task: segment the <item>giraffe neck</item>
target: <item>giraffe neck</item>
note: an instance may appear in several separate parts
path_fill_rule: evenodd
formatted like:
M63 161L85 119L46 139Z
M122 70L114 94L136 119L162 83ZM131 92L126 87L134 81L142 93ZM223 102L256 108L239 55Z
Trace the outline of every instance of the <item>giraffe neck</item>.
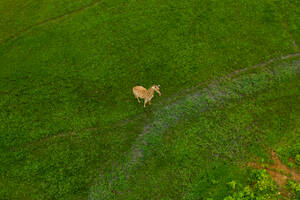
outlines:
M154 89L153 88L149 88L148 91L149 96L152 95L154 95Z

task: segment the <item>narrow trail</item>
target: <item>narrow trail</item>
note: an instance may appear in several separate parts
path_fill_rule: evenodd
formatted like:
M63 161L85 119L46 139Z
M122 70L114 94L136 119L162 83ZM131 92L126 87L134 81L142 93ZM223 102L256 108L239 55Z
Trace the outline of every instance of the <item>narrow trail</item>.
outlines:
M203 86L208 85L212 85L216 84L222 80L231 78L245 72L250 71L254 69L265 67L270 64L276 61L284 60L295 57L300 56L300 52L290 54L271 59L262 63L258 64L248 67L242 69L236 70L230 73L215 80L211 81L203 82L199 84L192 88L184 89L176 93L165 100L160 102L156 105L154 105L158 108L165 106L167 107L171 105L175 105L179 103L182 98L189 95L196 94ZM27 144L27 148L28 146L37 145L46 141L52 140L57 138L64 137L73 136L81 133L85 131L94 130L94 131L102 129L98 127L89 127L80 130L76 132L77 131L62 132L55 135L48 136L32 142ZM142 113L128 119L121 120L113 124L114 127L121 127L135 120L138 120L143 118L144 117L144 113ZM143 138L144 134L148 131L149 127L149 125L145 125L143 129L143 133L139 135L138 140L139 138ZM136 153L139 154L141 153Z
M296 52L296 53L289 54L280 56L258 64L244 68L236 70L224 76L222 76L217 79L212 81L208 81L200 83L192 88L185 89L173 95L167 99L167 102L172 102L172 99L176 99L176 96L181 96L177 94L181 94L186 95L192 93L202 87L209 84L215 84L221 80L231 78L238 75L242 73L247 73L245 72L250 71L259 68L265 67L270 64L277 61L284 60L300 56L300 52Z
M295 57L300 56L300 52L298 52L298 53L281 56L277 58L273 58L265 62L248 67L238 70L232 72L224 76L217 79L217 80L202 83L198 85L197 86L198 90L191 91L190 89L188 93L186 93L186 97L188 95L192 98L198 97L200 96L199 87L206 85L215 85L219 83L221 81L225 79L229 79L242 73L255 69L265 67L272 63L276 61L284 60ZM146 144L146 140L145 142L144 137L151 129L149 124L146 124L143 129L143 131L138 137L136 141L136 144L140 143L145 144ZM132 149L133 155L131 161L134 162L139 158L140 158L144 155L143 154L142 150L138 150L136 146ZM171 106L177 106L175 105L182 102L178 99L176 103L176 101L171 104ZM164 108L168 108L168 104L164 106ZM139 143L138 140L142 140Z
M69 16L86 10L97 5L102 1L99 0L97 0L83 7L79 8L76 9L58 16L52 17L41 21L37 23L31 25L26 28L15 33L9 37L5 39L0 41L0 45L2 45L17 38L21 35L28 32L34 28L37 27L42 26L46 24L60 20L65 18Z
M281 193L285 196L287 196L289 192L287 191L286 187L285 187L288 180L291 179L297 182L300 182L300 174L294 169L288 167L283 163L282 163L277 154L274 150L270 153L274 163L272 164L268 164L264 163L264 165L259 163L260 162L252 162L248 164L251 167L257 169L265 169L266 171L272 178L278 186L280 190Z
M131 172L135 169L143 158L147 146L153 145L148 143L150 136L150 141L155 137L159 137L159 133L163 132L179 120L183 118L187 114L191 114L190 111L194 109L197 110L196 113L202 112L210 108L210 105L200 100L203 95L206 95L202 92L210 92L209 90L213 88L224 80L230 81L230 79L245 72L258 68L263 68L276 61L281 61L299 56L300 56L300 52L297 53L286 55L271 59L267 61L253 66L238 70L232 72L216 80L199 84L192 91L191 89L182 91L180 94L185 93L185 96L181 96L181 98L175 98L175 101L172 97L166 102L160 103L161 106L155 105L160 109L155 109L154 120L144 124L143 130L137 137L131 148L128 152L127 157L127 162L114 168L115 173L106 179L102 177L98 186L98 191L104 190L108 190L113 186L115 181L122 179L126 180L130 176ZM211 99L216 102L222 102L222 98L226 96L222 94L219 96L215 93L210 95ZM194 107L189 108L185 105L189 105L188 101L192 101L197 98L198 103L195 104ZM90 194L90 198L88 199L93 199L93 195L96 189L92 188ZM238 97L242 98L241 93ZM295 64L298 66L298 62ZM180 106L178 111L178 105ZM114 193L117 194L116 190ZM109 188L106 186L109 185Z

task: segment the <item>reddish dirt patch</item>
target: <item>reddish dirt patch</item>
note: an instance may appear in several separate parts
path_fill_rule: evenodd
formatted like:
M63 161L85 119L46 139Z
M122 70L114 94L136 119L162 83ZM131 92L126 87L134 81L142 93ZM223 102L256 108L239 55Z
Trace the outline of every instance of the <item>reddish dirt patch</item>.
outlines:
M274 161L274 165L272 165L271 167L275 166L274 167L274 169L280 170L284 172L283 173L287 174L291 176L291 180L292 179L296 181L300 181L300 174L296 172L296 170L289 168L284 164L282 163L275 152L272 152L272 157Z
M286 184L288 179L291 179L298 182L300 181L300 174L296 172L296 170L289 168L284 164L282 163L276 153L276 152L273 151L272 154L272 158L274 162L274 164L270 165L264 165L254 162L250 163L250 166L257 169L266 169L266 172L269 174L279 187L280 190L282 194L287 194L287 192L284 188L284 187Z

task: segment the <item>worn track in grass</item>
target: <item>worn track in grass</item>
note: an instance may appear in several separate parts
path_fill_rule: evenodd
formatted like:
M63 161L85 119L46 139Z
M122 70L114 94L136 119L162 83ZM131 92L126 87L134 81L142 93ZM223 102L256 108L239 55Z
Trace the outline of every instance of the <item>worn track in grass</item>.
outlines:
M24 29L17 32L6 39L0 41L1 46L2 45L10 41L12 41L16 39L21 35L28 32L33 29L33 28L42 26L46 24L60 20L72 15L86 10L97 5L102 1L99 0L97 0L83 7L79 8L76 9L58 16L52 17L39 22L31 25Z
M155 134L157 127L159 132L163 132L165 130L170 126L168 123L170 121L176 121L183 117L185 113L176 114L176 111L173 111L177 105L184 103L186 99L198 98L202 95L201 91L203 91L203 86L207 86L207 90L214 88L217 84L224 80L229 80L234 77L252 70L258 68L263 68L276 61L279 61L300 56L300 52L283 56L278 58L274 58L260 64L259 64L229 73L229 74L218 79L214 81L202 83L197 86L191 90L186 90L181 92L179 96L183 98L175 99L171 98L166 102L162 103L161 101L162 106L159 106L160 110L157 110L158 118L154 117L156 119L145 124L143 130L134 143L131 149L128 153L127 160L123 165L119 165L116 169L116 174L112 175L113 176L107 179L109 180L101 179L108 182L109 188L113 186L115 180L124 179L130 176L130 173L139 162L138 161L142 159L144 155L143 148L149 145L147 141L147 137ZM167 121L163 122L159 121L159 115L164 115L164 110L169 115ZM207 104L203 104L199 112L201 112L207 108ZM94 192L92 187L90 195L90 199L93 199ZM212 99L217 101L220 99L211 95ZM181 95L185 92L185 96ZM116 190L114 193L116 194Z
M277 58L270 59L270 60L253 66L234 71L230 73L225 76L219 78L219 79L209 82L202 83L197 86L198 90L194 88L194 90L187 93L185 94L193 98L198 97L201 95L199 91L199 86L200 88L205 85L206 85L210 86L215 85L222 80L227 79L229 79L242 73L258 68L265 67L270 64L276 61L285 60L291 58L296 57L300 55L300 52L298 52L298 53L281 56ZM132 160L134 163L136 159L142 157L143 154L142 154L141 150L133 149L133 156ZM146 124L143 129L143 133L139 135L140 136L136 139L139 140L144 137L144 136L150 129L149 124ZM177 106L175 105L181 102L180 100L172 103L173 106ZM142 139L142 143L146 145L146 141ZM165 107L165 108L168 107L168 103Z
M216 80L204 82L199 84L192 88L185 89L178 92L171 96L167 99L158 103L157 107L167 106L171 104L176 104L182 97L193 94L197 93L197 91L206 85L213 85L217 83L221 80L227 79L257 68L266 67L267 65L272 63L276 61L284 60L300 56L300 52L290 54L271 59L265 62L248 67L234 71L226 75L221 77ZM37 144L60 137L64 137L74 135L90 130L101 130L101 128L97 127L89 127L83 129L79 131L71 131L63 133L59 133L55 135L48 136L32 142L26 145L28 146ZM144 113L143 113L130 118L129 119L121 120L112 125L115 127L120 127L125 125L132 121L143 119L144 115ZM148 128L146 124L143 130L144 133Z
M282 163L277 154L275 151L271 151L271 156L275 164L263 165L258 162L252 162L248 164L251 167L257 169L266 169L266 171L272 178L275 181L279 188L281 193L285 196L289 195L288 194L288 192L285 187L287 182L289 178L295 181L300 182L300 174L294 169L289 168L283 163Z

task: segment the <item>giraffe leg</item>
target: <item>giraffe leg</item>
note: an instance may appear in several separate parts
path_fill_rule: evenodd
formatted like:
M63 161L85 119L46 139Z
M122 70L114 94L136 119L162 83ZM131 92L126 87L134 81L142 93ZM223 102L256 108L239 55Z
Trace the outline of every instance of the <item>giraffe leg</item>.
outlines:
M138 101L140 103L139 97L135 95L134 94L135 97Z

